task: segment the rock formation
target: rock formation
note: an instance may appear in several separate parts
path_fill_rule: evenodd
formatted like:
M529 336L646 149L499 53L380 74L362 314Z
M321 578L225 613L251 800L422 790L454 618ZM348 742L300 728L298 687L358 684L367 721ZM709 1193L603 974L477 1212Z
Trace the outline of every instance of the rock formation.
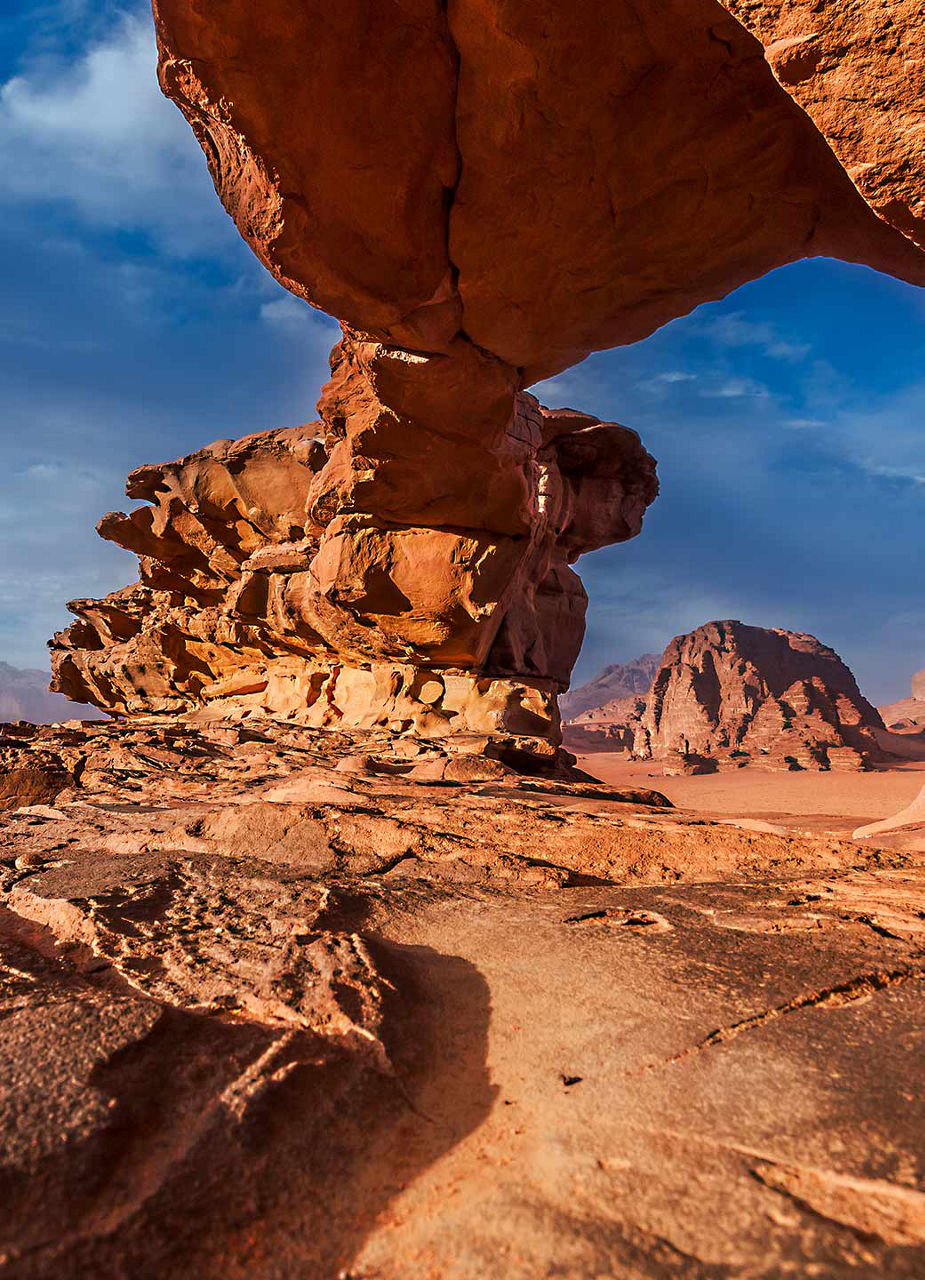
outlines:
M283 285L344 322L317 423L219 443L172 464L139 468L128 483L137 511L104 517L100 532L139 555L140 582L101 601L83 600L53 650L57 687L127 719L114 723L0 730L0 1266L14 1280L398 1278L836 1276L922 1276L925 1200L914 1180L923 1137L912 1043L923 1018L921 872L899 835L874 848L743 819L711 824L649 790L614 790L577 772L555 746L556 706L580 644L585 595L570 566L584 551L634 536L656 488L653 463L632 431L571 411L547 411L524 389L596 348L629 340L775 266L812 253L843 256L922 282L920 73L911 0L838 3L431 0L155 0L162 85L187 114L239 230ZM808 637L715 623L671 646L635 729L646 752L708 750L724 760L798 761L860 763L876 716L835 654Z
M875 733L885 728L879 714L861 694L851 672L834 651L809 635L727 621L708 623L689 634L677 637L667 647L646 699L621 699L577 718L576 725L602 732L612 750L626 750L638 758L668 760L686 768L737 767L751 763L767 768L863 768L884 756Z
M925 724L925 669L916 673L911 679L911 697L877 708L887 728L906 729L915 729Z
M251 0L225 0L220 9L184 0L155 0L162 86L184 111L206 152L219 194L248 242L281 282L326 311L385 342L419 352L450 352L461 336L514 369L527 385L598 349L639 339L664 322L780 264L816 254L848 258L925 283L925 263L915 238L922 214L920 13L912 0L817 6L797 0L667 0L660 4L477 0L388 0L378 5L264 0L257 26Z
M529 393L516 393L510 371L463 342L451 356L418 357L349 335L333 354L331 379L320 400L321 423L218 443L171 465L141 467L129 479L127 494L150 503L129 515L106 515L99 533L139 554L141 582L102 600L71 603L79 620L52 642L56 688L120 714L209 709L213 716L254 708L296 716L311 725L384 726L434 735L495 732L556 736L556 694L565 688L582 640L586 595L569 563L588 550L634 536L657 489L654 464L633 431L577 413L546 411Z
M609 664L595 678L570 691L560 699L560 712L564 721L573 720L619 699L642 696L647 694L659 665L660 659L659 654L645 654L626 663Z
M581 638L584 591L569 566L583 551L633 536L655 491L653 465L631 432L580 414L544 410L523 389L601 347L626 342L776 266L809 255L840 256L922 282L919 103L909 89L922 70L910 53L917 16L910 4L879 2L822 14L804 4L670 0L657 6L423 0L328 4L288 0L227 0L218 8L185 0L154 0L162 87L186 115L206 154L218 193L248 243L287 289L341 319L344 332L320 406L322 427L266 435L132 475L129 493L153 503L145 512L105 518L100 531L141 555L141 583L104 601L77 601L78 623L55 642L56 687L119 714L209 707L281 710L317 723L377 724L434 733L499 731L556 736L555 694L565 688ZM876 113L856 107L876 84Z

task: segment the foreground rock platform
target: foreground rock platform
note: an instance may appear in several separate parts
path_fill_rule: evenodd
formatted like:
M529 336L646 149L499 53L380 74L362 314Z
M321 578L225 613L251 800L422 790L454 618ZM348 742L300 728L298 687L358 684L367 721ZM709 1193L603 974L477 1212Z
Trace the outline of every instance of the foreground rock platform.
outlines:
M580 776L559 753L544 775L517 773L490 742L442 743L383 733L312 730L271 718L202 724L168 716L130 724L3 727L0 750L4 804L0 896L0 1099L3 1274L19 1278L99 1276L364 1277L671 1277L920 1275L925 1257L920 1046L925 966L921 863L904 853L706 823L647 790L622 792Z

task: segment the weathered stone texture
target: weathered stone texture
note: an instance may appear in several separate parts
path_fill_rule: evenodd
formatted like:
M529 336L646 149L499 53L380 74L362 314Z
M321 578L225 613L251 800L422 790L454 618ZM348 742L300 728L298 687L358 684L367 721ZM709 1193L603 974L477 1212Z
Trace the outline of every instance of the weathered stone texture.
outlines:
M785 262L818 254L846 257L922 281L925 270L909 234L921 220L919 16L911 3L809 5L741 0L670 0L657 6L609 3L394 0L379 4L263 3L258 24L251 3L233 0L217 11L182 0L156 0L162 85L185 111L206 151L220 195L248 241L283 282L322 308L387 342L427 352L448 350L460 331L532 380L572 364L592 350L636 340L681 313ZM803 71L809 47L820 55L812 75Z
M384 733L317 732L272 720L192 726L169 717L138 723L0 732L0 775L56 769L58 794L0 815L0 1264L14 1280L160 1280L274 1280L292 1276L507 1280L512 1271L539 1277L560 1261L575 1280L810 1274L918 1279L923 1270L925 1199L916 1178L923 1131L916 1048L923 1014L922 871L908 854L838 838L748 831L675 810L653 792L623 792L588 782L521 778L490 757L462 776L456 746Z
M766 58L780 84L811 117L856 186L875 212L920 247L925 246L925 149L921 143L925 124L925 66L921 6L914 0L849 0L821 5L802 0L724 0L728 10L762 41Z
M516 392L511 370L462 341L447 355L420 356L348 333L332 357L332 378L320 400L321 423L218 443L172 465L140 468L130 476L127 492L150 505L102 519L100 533L140 556L141 582L102 600L73 602L79 621L54 640L55 687L123 715L236 705L296 714L315 724L384 725L433 733L498 731L555 734L557 693L566 686L583 637L586 596L569 564L585 551L634 536L657 489L653 462L631 430L577 413L545 411L528 393Z

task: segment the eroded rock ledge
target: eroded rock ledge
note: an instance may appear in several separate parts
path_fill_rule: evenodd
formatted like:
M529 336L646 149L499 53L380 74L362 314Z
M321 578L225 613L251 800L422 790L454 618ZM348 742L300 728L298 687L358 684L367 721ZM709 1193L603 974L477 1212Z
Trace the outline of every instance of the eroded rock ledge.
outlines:
M448 355L424 356L385 346L349 332L332 356L332 375L319 404L321 422L219 443L170 465L141 467L129 477L127 493L150 504L127 515L111 513L99 525L99 533L140 556L140 582L104 599L73 602L79 621L55 638L52 648L55 689L119 714L235 708L289 713L312 725L383 726L430 735L491 732L557 736L557 694L566 688L583 636L586 595L570 564L584 552L635 536L657 491L654 462L631 430L572 411L550 411L518 388L514 371L461 340Z

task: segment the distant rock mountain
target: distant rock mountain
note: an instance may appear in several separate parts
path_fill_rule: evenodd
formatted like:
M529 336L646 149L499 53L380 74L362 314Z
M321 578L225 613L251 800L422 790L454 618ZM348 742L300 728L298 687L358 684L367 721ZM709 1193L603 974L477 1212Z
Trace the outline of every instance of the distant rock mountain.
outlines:
M659 655L649 653L623 664L612 664L606 667L593 679L566 694L560 698L560 710L563 720L570 721L615 700L646 695L659 665Z
M754 627L734 620L711 622L669 643L646 698L615 703L580 716L577 725L617 750L625 750L638 758L672 761L691 770L756 763L769 768L860 768L885 757L875 735L885 729L879 713L862 695L851 672L834 651L809 634Z
M882 718L888 728L905 728L917 726L925 722L925 668L913 676L911 682L911 697L878 708Z
M37 669L18 669L0 660L0 722L24 720L34 723L50 723L72 719L98 719L102 718L96 709L72 702L61 694L48 692L50 673Z

